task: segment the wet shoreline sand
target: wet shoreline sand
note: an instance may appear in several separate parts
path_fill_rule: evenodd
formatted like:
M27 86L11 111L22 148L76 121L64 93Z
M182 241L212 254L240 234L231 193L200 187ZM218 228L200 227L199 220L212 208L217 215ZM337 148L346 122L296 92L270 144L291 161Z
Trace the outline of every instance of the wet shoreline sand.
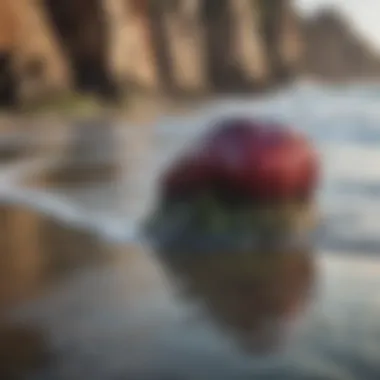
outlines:
M350 194L340 188L322 207L328 216L315 253L317 287L310 306L294 327L294 336L286 343L284 352L256 359L238 350L229 332L218 328L201 303L178 296L179 289L171 286L160 262L147 248L128 244L128 219L136 220L134 211L147 206L146 193L141 184L149 188L154 180L140 181L140 175L149 177L152 173L144 168L152 164L152 172L170 159L168 153L188 139L194 120L168 117L158 137L150 127L123 131L120 145L111 143L107 155L97 160L81 156L81 141L87 140L86 133L72 135L75 125L39 129L38 137L43 136L43 149L1 161L0 192L0 244L3 275L0 279L1 320L0 327L0 377L6 379L66 380L88 378L99 380L253 379L316 380L378 379L380 372L380 305L377 292L380 286L380 260L364 246L350 243L373 239L372 252L380 252L376 220L376 194L361 193L362 187L358 186ZM335 126L327 125L325 119L303 119L322 150L328 171L327 182L352 181L377 180L378 170L366 171L378 156L370 147L358 147L348 140L346 128L348 106L344 103L343 122L338 117ZM273 103L267 109L295 113L294 119L303 117L308 108L299 107L296 94L287 107ZM375 128L364 123L360 128L370 136L378 136ZM97 143L95 134L88 139L90 152ZM346 134L334 145L333 138L339 131ZM363 105L365 111L356 110L358 120L369 112ZM76 175L70 176L79 162L83 164ZM333 135L318 139L325 131ZM151 152L154 160L143 161ZM307 103L308 95L301 94ZM330 209L330 204L341 207ZM309 109L315 106L313 98Z

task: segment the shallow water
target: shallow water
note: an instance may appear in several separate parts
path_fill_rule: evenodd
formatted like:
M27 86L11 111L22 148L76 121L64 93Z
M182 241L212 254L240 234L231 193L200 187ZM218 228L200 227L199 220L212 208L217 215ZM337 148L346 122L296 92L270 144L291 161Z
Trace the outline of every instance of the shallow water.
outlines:
M1 248L0 307L0 379L75 379L79 378L144 380L199 379L378 379L380 375L380 300L377 294L380 284L378 190L380 183L379 158L380 114L376 110L380 101L375 92L359 89L343 92L304 86L300 86L268 99L247 102L227 101L211 104L190 117L162 119L153 127L74 124L55 129L41 128L36 132L38 145L29 151L31 140L23 130L15 130L19 141L26 141L19 154L2 154L0 145L0 244ZM321 223L315 250L304 255L303 261L311 271L306 271L289 255L263 283L251 272L243 272L244 264L227 261L227 271L210 262L194 263L190 276L196 286L197 297L190 297L168 274L165 267L138 237L136 223L148 210L154 199L154 184L160 171L180 148L201 131L205 122L224 114L241 112L284 119L305 130L318 146L324 163L324 180L319 199Z

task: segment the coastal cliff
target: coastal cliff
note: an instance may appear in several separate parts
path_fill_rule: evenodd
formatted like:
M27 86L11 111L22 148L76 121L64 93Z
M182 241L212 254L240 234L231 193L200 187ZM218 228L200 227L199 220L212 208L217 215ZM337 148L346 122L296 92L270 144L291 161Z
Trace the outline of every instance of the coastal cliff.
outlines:
M61 0L0 0L0 103L6 105L53 93L72 90L99 95L102 99L115 100L122 92L137 88L152 92L163 92L167 94L196 93L253 92L282 83L294 75L301 52L298 28L292 17L293 5L287 0Z
M301 27L302 33L305 44L302 67L302 72L307 76L311 76L318 80L333 82L339 82L351 80L365 80L371 78L379 78L380 74L380 53L354 29L352 25L337 10L326 8L309 18L301 21Z

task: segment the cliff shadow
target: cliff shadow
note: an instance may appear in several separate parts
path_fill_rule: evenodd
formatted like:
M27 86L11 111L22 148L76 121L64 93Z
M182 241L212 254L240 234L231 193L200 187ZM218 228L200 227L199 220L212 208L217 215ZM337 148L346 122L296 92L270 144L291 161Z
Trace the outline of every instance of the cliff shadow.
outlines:
M250 89L249 84L242 71L236 58L233 54L233 38L234 20L230 8L229 0L209 0L201 2L201 20L205 29L206 68L207 76L209 79L213 90L217 92L227 92L233 90L237 91Z
M107 100L116 100L119 95L117 86L108 68L108 52L110 36L108 34L107 20L102 4L101 0L84 0L80 1L72 0L44 0L45 9L64 51L67 55L72 69L74 85L79 92L96 94Z
M46 292L54 285L87 268L105 264L109 260L112 249L98 238L96 234L60 221L54 218L32 210L21 205L10 205L2 204L0 208L0 224L1 228L0 239L0 323L2 315L16 306L33 299Z
M47 365L49 358L47 351L46 343L44 334L39 330L6 322L0 322L0 377L3 379L22 379Z
M16 74L13 67L13 55L11 50L9 51L4 51L0 52L0 106L5 108L14 107L18 105L17 89L17 79Z
M289 8L287 0L257 0L256 4L257 4L259 16L259 29L267 57L268 64L271 72L272 81L278 83L278 82L285 83L289 82L293 78L294 72L290 67L284 63L281 46L284 33L284 21Z

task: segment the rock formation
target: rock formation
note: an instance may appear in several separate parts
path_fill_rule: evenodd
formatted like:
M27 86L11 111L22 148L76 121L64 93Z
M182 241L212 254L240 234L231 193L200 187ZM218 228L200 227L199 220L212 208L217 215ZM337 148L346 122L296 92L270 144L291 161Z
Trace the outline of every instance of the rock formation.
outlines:
M184 92L213 91L217 92L255 90L269 84L277 84L294 71L295 63L299 58L300 51L297 38L298 34L297 24L289 16L292 12L292 3L287 0L278 0L268 6L268 0L146 0L144 8L140 0L140 7L135 6L135 18L145 20L146 40L140 44L151 51L150 55L157 68L155 82L165 91ZM136 0L129 0L129 4L136 3ZM125 60L130 59L126 55Z
M255 91L263 87L281 83L296 70L296 64L299 60L298 29L291 16L293 8L290 0L67 0L0 0L0 78L8 80L0 80L0 104L16 103L18 93L22 99L65 90L70 87L78 91L96 94L106 99L115 100L119 93L119 89L142 88L149 91L162 91L169 94L206 92Z
M0 0L0 105L14 105L20 100L39 97L55 91L62 91L66 89L70 82L65 64L64 57L55 41L53 33L43 8L37 0Z
M374 51L370 46L349 24L339 12L332 9L326 9L321 11L313 17L302 22L302 30L305 43L305 48L303 66L303 73L320 79L329 81L370 78L380 75L380 54Z

